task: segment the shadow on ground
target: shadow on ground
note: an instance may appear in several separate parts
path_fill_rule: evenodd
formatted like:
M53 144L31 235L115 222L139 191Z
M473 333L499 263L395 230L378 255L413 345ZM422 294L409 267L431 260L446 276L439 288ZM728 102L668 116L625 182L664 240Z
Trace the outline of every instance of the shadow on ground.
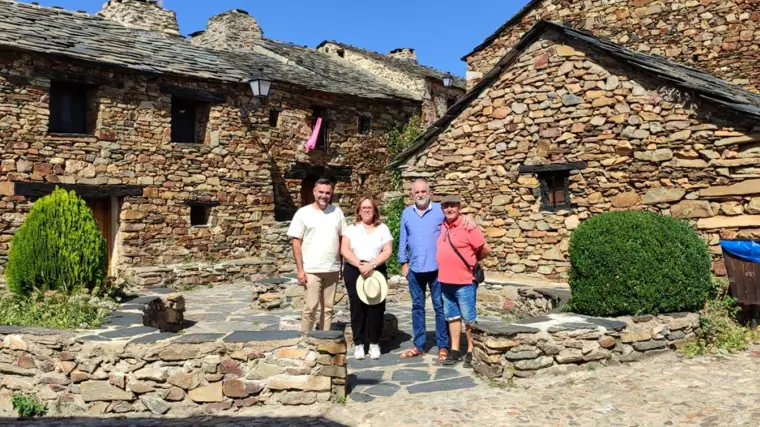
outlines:
M263 416L259 417L245 416L236 417L207 415L176 418L158 418L137 417L121 418L96 418L82 417L60 418L43 418L32 420L18 420L14 418L0 417L0 425L29 426L62 427L66 426L89 427L104 427L108 426L129 427L159 427L167 426L172 427L177 426L232 427L255 426L313 426L342 427L346 425L323 418L310 416L272 417Z

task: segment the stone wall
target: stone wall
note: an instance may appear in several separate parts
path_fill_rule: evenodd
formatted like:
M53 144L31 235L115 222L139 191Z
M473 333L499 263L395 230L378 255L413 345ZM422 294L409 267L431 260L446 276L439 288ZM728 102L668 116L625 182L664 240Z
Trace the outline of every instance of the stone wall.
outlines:
M176 16L176 12L162 8L156 0L109 0L103 5L103 9L97 14L106 19L117 22L129 27L180 36L178 24Z
M413 92L419 95L422 101L421 110L421 117L424 124L431 124L444 115L447 109L447 100L452 99L456 100L464 94L463 90L455 87L445 88L439 83L420 75L413 75L400 70L351 49L347 49L335 43L325 42L317 49L321 52L327 53L335 60L347 61L381 78Z
M116 198L117 224L114 273L134 267L203 263L252 258L261 259L263 273L291 263L285 221L279 221L301 206L301 184L308 173L336 176L335 202L350 213L358 194L380 194L389 186L389 175L383 170L389 158L382 132L402 121L418 108L411 102L362 99L315 92L276 81L269 98L245 120L240 116L240 105L251 107L250 89L245 84L231 85L128 73L4 51L0 55L0 138L3 148L0 181L0 278L6 258L9 242L31 206L30 199L15 194L10 181L58 184L140 186L143 195ZM114 85L99 85L90 91L88 103L96 116L91 135L68 135L48 134L50 76L44 73L50 69L81 76L111 80ZM226 102L211 104L202 144L172 143L171 139L171 95L161 91L162 84L225 95ZM328 148L305 153L302 147L311 132L313 106L325 106L330 123ZM190 225L190 208L185 201L218 202L211 210L209 225ZM358 119L361 114L373 115L372 135L358 135ZM276 127L268 126L270 108L280 111Z
M594 318L567 313L540 317L518 324L479 322L474 328L473 369L487 379L498 382L508 382L513 380L549 374L559 374L586 369L590 366L603 366L638 361L648 357L680 348L687 343L695 341L699 323L698 314L680 313L667 315L628 317L613 319Z
M14 392L34 394L46 404L52 416L119 414L134 413L171 414L177 412L195 414L232 411L257 404L303 405L346 396L346 346L342 332L313 332L302 338L298 332L236 332L218 340L195 334L162 341L136 339L132 341L82 341L65 332L32 330L10 327L0 327L0 414L10 416L13 411L9 400Z
M500 33L497 38L481 50L466 57L468 65L468 89L493 67L539 19L568 23L572 27L591 31L594 35L608 38L613 42L638 51L661 55L678 63L703 69L724 79L754 90L760 89L760 70L756 65L760 57L760 52L756 48L760 40L758 25L760 10L755 0L677 0L671 1L651 0L582 1L572 0L543 0L520 20Z
M565 44L550 32L531 46L426 149L409 160L403 173L407 184L417 177L429 178L437 195L458 193L464 200L464 213L473 213L483 227L494 252L484 262L486 269L521 274L540 274L551 280L567 278L568 266L567 253L571 231L592 215L614 210L643 209L687 219L701 231L716 258L714 269L721 274L719 238L760 238L760 198L758 128L742 114L698 102L685 93L594 52L583 44ZM553 211L543 209L537 174L518 172L521 165L540 165L585 162L586 167L569 172L570 208Z

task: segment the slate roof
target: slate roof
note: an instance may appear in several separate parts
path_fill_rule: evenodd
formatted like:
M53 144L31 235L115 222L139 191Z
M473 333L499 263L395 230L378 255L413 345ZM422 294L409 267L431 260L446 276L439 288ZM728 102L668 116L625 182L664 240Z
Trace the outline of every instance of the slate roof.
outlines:
M257 52L237 53L218 51L192 44L180 37L130 28L94 15L21 3L0 0L0 48L61 56L148 73L176 75L227 82L246 82L251 72L260 68L275 81L285 82L320 91L370 98L388 98L419 99L418 95L397 87L354 67L343 67L323 53L271 41L267 43L290 56L291 61L285 62Z
M440 80L446 73L428 66L421 65L415 62L403 59L390 57L376 52L335 41L324 41L317 46L318 49L327 43L331 43L366 56L383 63L390 67L409 74ZM452 85L461 89L466 89L466 81L463 77L454 76L454 81Z
M461 58L464 62L470 56L489 46L493 41L497 39L500 34L509 27L515 24L543 1L544 0L530 0L527 4L508 20L489 36L480 44L477 46L470 52L465 55Z
M623 47L585 32L557 23L542 20L526 33L516 45L468 92L462 97L437 121L433 124L404 151L389 164L388 168L397 166L416 153L425 148L486 89L491 86L519 55L546 31L556 31L559 35L585 43L591 49L595 49L605 55L627 64L638 71L648 74L657 79L665 80L671 85L693 93L697 97L708 103L745 115L750 115L760 120L760 95L720 79L706 72L669 61L660 56L641 53Z

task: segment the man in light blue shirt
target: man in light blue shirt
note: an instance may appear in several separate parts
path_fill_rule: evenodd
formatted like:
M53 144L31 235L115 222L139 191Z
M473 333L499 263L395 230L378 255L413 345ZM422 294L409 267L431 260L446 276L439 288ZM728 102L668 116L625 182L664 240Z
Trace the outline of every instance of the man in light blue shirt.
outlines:
M407 358L424 355L426 336L425 313L425 299L426 287L430 289L431 299L435 313L436 333L436 344L438 348L438 362L442 363L448 354L449 342L448 328L444 315L441 287L437 279L438 267L436 259L437 240L441 231L441 225L445 219L440 203L431 202L431 193L428 183L421 178L412 183L412 192L414 203L402 212L398 252L398 260L402 267L402 275L408 279L413 308L412 309L413 336L414 347L402 354L401 358ZM471 216L463 217L465 227L471 229L476 226Z

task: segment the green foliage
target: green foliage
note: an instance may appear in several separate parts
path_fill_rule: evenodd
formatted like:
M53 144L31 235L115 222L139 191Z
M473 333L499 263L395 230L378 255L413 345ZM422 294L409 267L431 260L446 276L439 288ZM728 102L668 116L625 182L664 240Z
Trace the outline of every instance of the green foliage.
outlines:
M91 328L101 326L105 321L109 313L117 307L116 303L109 299L90 295L85 289L77 288L72 295L54 291L43 293L35 291L29 296L21 296L8 292L0 292L0 324L4 325L25 326L32 326L56 329L62 329Z
M405 125L396 127L387 132L386 136L388 148L393 159L407 148L421 135L424 129L420 116L415 113ZM397 167L392 170L391 184L394 191L399 191L403 189L403 185L401 177L401 172Z
M91 289L101 286L106 278L107 268L106 243L88 206L75 193L56 188L53 193L40 199L34 203L24 223L12 239L6 273L6 278L9 289L19 295L28 295L34 288L43 292L49 290L59 290L70 293L79 285Z
M574 312L595 316L609 316L651 314L698 310L703 306L705 299L713 295L710 271L710 255L706 244L686 222L670 217L643 211L621 211L602 214L585 221L572 235L569 251L571 264L570 283L572 294L570 305Z
M36 397L14 392L11 399L12 406L17 412L20 418L29 418L37 416L43 416L46 414L47 410L46 406L39 401Z
M733 353L747 349L756 338L753 332L739 324L736 319L741 310L732 297L722 296L708 301L700 314L700 327L696 342L688 344L681 349L682 353L688 357L713 353Z
M381 213L384 222L391 232L393 237L393 253L391 257L386 263L389 275L400 274L401 270L400 265L398 262L398 241L400 232L401 216L405 207L406 207L402 198L395 198L385 203L381 209Z

